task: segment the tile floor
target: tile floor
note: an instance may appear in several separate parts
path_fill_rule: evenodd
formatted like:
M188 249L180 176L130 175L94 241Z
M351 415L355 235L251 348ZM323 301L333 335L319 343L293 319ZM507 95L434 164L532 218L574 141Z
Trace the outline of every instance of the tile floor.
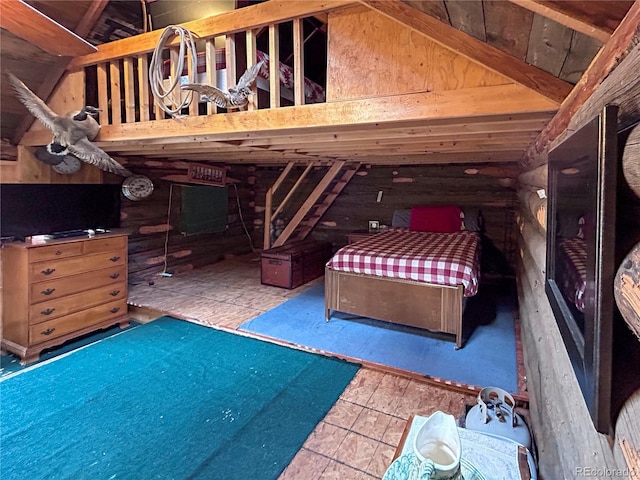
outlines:
M380 479L391 462L408 418L413 414L426 416L437 410L446 411L459 418L464 414L466 403L475 403L475 393L449 389L421 379L367 367L362 367L331 410L310 436L279 479L291 480L339 479L343 480ZM168 314L212 327L234 331L242 323L274 307L323 280L319 279L293 290L260 285L259 259L253 255L233 258L171 277L157 277L152 284L131 285L129 299L134 317L141 321L150 320L162 314Z

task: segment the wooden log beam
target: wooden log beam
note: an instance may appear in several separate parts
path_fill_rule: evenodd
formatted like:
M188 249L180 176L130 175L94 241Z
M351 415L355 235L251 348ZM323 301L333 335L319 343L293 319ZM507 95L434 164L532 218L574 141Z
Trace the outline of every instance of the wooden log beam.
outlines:
M559 105L571 93L572 86L568 83L497 48L492 46L438 20L433 17L398 0L359 0L365 5L421 34L426 36L441 45L455 51L466 58L510 79L548 98Z
M617 305L625 321L634 334L640 339L640 242L626 256L619 267L614 280L614 292Z
M535 160L548 147L549 143L555 139L567 129L572 118L618 65L632 52L634 56L640 57L640 46L637 46L640 40L640 0L636 0L608 42L602 47L572 91L562 104L554 117L527 151L524 163L529 164L542 163ZM628 78L638 78L637 71L627 60L620 68L629 69ZM598 105L598 110L604 105Z
M518 178L520 184L534 187L546 189L548 185L548 168L546 164L545 164L521 174Z
M36 46L44 51L56 56L67 56L71 57L80 56L97 52L97 48L63 26L45 15L33 7L21 0L3 0L0 4L0 27Z
M633 192L640 198L640 125L637 125L632 131L627 139L623 152L622 163L623 172L625 179Z
M591 17L584 15L578 15L577 12L568 10L565 4L568 2L557 2L534 0L510 0L511 2L534 12L552 20L562 25L606 43L610 37L614 30L608 25L602 25Z
M263 3L205 18L181 24L181 26L191 31L199 38L205 38L260 28L298 18L312 16L317 13L353 4L355 0L310 0L293 2L285 0L273 0ZM97 52L77 58L68 66L71 70L118 58L152 52L155 48L162 33L162 29L100 45ZM176 37L169 45L177 45L179 41Z

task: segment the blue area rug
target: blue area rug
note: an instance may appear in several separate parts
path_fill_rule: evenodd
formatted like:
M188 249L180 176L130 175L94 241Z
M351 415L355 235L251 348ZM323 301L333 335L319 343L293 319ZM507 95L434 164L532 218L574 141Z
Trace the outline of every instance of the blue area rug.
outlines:
M350 358L371 362L478 387L495 386L514 393L518 392L515 332L513 313L514 305L511 296L482 297L480 293L470 299L465 310L465 325L473 324L474 328L462 349L455 351L453 342L426 335L419 330L349 315L334 313L329 323L324 320L324 285L318 285L300 294L281 305L241 325L239 329L295 344Z
M318 423L326 414L358 370L359 365L212 329L167 317L163 317L4 378L0 384L0 476L1 480L20 479L277 479Z

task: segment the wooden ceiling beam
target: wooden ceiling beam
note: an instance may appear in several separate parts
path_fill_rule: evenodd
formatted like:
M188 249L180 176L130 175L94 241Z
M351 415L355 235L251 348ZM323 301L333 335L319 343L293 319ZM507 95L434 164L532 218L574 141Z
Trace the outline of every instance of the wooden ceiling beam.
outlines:
M509 0L522 7L552 20L564 26L606 43L615 29L604 25L599 25L592 19L584 15L579 15L574 11L568 11L562 2L556 2L537 0Z
M151 133L157 138L181 137L186 140L198 136L231 135L246 134L250 138L252 132L268 131L280 134L296 134L313 133L316 128L326 127L338 131L342 126L367 125L378 127L393 126L394 122L442 120L448 119L454 123L462 123L469 117L502 115L506 117L518 113L554 112L557 108L556 104L531 90L516 84L510 84L436 92L423 92L372 98L331 102L276 109L263 109L251 112L236 112L231 114L188 117L178 122L166 120L102 126L98 140L102 142L118 142L148 139ZM47 144L50 138L47 132L30 131L23 139L22 144L33 146Z
M44 51L56 56L67 56L72 57L85 55L97 52L97 48L63 26L40 12L22 0L1 0L0 5L0 27L36 46Z
M640 0L636 0L609 40L599 51L569 96L563 103L557 113L529 148L525 156L522 160L525 165L530 162L545 150L551 141L560 135L567 127L572 117L595 91L598 87L628 54L633 51L634 46L640 41Z
M109 0L93 0L91 4L75 29L75 34L81 37L86 37L91 31L109 2ZM55 66L52 67L48 76L47 81L43 82L35 93L39 98L47 100L64 74L71 59L69 58L60 58ZM35 120L33 116L27 113L24 116L13 133L12 144L18 144L25 133Z
M235 32L246 31L248 27L253 30L294 19L311 16L333 9L339 8L353 4L356 0L309 0L292 2L285 0L270 0L270 1L209 17L180 24L200 38L205 38L224 35ZM162 34L162 30L157 30L101 45L96 53L76 58L69 66L70 70L127 56L131 56L151 52L155 49ZM177 45L180 39L174 39L168 45Z
M417 9L410 6L399 0L358 0L364 5L406 26L416 32L426 36L437 43L458 53L466 58L510 79L519 84L539 93L559 105L568 96L572 89L572 85L495 47L473 37Z

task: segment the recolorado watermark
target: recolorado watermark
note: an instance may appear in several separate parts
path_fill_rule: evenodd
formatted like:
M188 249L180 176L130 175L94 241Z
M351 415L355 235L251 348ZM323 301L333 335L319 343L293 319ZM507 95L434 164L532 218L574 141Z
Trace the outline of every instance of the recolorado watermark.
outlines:
M630 478L640 476L640 470L632 468L608 468L586 467L576 467L575 470L576 477L585 478Z

